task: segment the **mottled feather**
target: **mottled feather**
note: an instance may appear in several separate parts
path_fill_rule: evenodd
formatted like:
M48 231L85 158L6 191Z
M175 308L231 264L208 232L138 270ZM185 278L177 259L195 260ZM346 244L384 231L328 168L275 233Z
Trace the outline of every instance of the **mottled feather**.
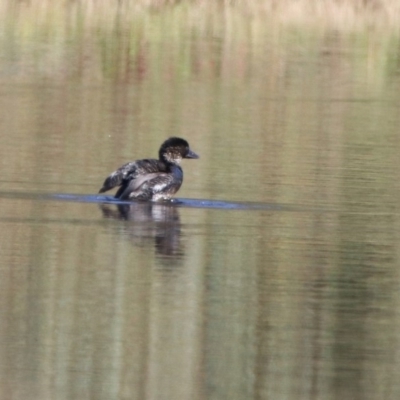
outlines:
M168 173L157 173L147 174L130 181L126 186L121 186L119 195L117 197L123 200L133 199L142 200L169 198L178 191L181 185L183 176L182 172L178 171L181 167L176 167L174 172Z
M126 163L108 176L105 180L102 187L98 192L101 193L108 191L118 186L124 185L128 181L134 180L141 175L145 175L149 173L166 172L166 165L158 160L154 159L144 159L138 161Z

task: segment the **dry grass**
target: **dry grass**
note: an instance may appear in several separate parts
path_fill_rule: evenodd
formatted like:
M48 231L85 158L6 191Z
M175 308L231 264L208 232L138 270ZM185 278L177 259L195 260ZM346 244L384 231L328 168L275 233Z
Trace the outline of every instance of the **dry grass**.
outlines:
M351 30L355 28L366 27L381 27L397 25L400 20L400 2L393 0L288 0L281 2L272 0L270 1L257 1L258 4L253 6L252 11L257 13L257 7L263 14L270 14L274 13L281 22L287 24L292 24L323 25L343 30Z
M266 23L276 25L305 25L311 27L334 29L349 31L361 29L380 29L397 28L400 21L400 1L396 0L87 0L65 1L40 0L16 2L12 0L0 0L0 14L3 18L9 16L11 11L20 15L32 14L37 19L62 17L66 10L76 9L81 18L85 18L85 23L95 25L109 21L111 17L118 15L119 18L129 18L143 14L151 14L178 9L184 9L189 23L202 24L220 14L229 18L235 17L258 19Z
M320 54L333 59L351 57L355 50L357 54L355 63L361 70L368 65L368 81L374 87L382 87L387 75L397 69L397 53L399 37L400 0L182 0L86 0L66 1L38 0L16 2L0 0L0 16L3 22L0 28L0 42L10 74L5 75L7 83L12 79L20 80L22 76L33 76L38 71L45 76L67 76L74 75L97 81L111 76L118 80L125 80L135 67L139 77L143 70L152 71L158 76L162 67L165 74L171 73L166 66L183 76L188 76L199 69L204 73L214 74L218 64L213 58L213 54L221 50L215 57L221 60L223 75L228 71L233 74L246 76L245 70L264 64L256 57L269 57L280 70L290 63L290 55L308 53L311 58L318 58Z

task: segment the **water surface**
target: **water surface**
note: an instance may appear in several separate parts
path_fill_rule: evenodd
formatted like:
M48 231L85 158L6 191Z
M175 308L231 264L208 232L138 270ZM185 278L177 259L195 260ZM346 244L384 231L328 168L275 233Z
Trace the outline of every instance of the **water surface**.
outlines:
M166 12L99 15L82 13L73 4L60 12L50 7L39 13L23 3L7 15L7 23L0 28L1 137L0 222L0 397L18 399L303 399L399 399L400 335L398 182L399 178L399 90L398 37L384 32L359 31L350 33L303 27L273 27L248 18L229 19L226 13L205 20L177 7ZM175 204L117 203L96 194L105 177L124 162L143 157L155 157L162 141L172 135L185 137L201 159L183 161L185 180Z

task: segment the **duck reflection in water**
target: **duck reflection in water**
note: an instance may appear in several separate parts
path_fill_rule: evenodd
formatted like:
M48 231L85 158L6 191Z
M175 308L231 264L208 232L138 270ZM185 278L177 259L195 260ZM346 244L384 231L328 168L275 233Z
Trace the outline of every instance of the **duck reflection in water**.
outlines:
M113 207L111 204L101 204L100 207L104 218L125 221L129 221L129 223L123 225L125 234L132 238L135 244L139 246L147 245L152 241L155 248L156 254L165 260L177 260L183 257L184 253L181 241L181 226L179 212L178 208L169 204L146 202L133 202L130 204L119 204ZM118 232L120 229L121 225L118 225Z

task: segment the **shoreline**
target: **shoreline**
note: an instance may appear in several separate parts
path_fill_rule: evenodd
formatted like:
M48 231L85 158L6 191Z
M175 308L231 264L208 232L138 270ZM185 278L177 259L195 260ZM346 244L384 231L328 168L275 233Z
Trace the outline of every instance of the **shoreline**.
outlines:
M316 29L349 31L366 30L376 30L383 31L394 30L398 31L400 20L400 2L396 0L325 0L291 0L281 1L271 0L233 1L223 0L217 4L211 0L183 1L159 0L126 1L104 0L97 2L92 0L58 3L51 0L43 0L30 3L17 3L6 1L0 5L0 14L6 19L16 18L20 20L33 18L40 23L51 23L48 19L65 18L67 11L70 23L77 18L84 22L84 26L97 26L114 22L114 18L128 22L138 18L149 19L166 14L177 14L178 19L183 13L187 23L192 26L228 25L251 19L254 24L267 24L273 27L304 27Z

